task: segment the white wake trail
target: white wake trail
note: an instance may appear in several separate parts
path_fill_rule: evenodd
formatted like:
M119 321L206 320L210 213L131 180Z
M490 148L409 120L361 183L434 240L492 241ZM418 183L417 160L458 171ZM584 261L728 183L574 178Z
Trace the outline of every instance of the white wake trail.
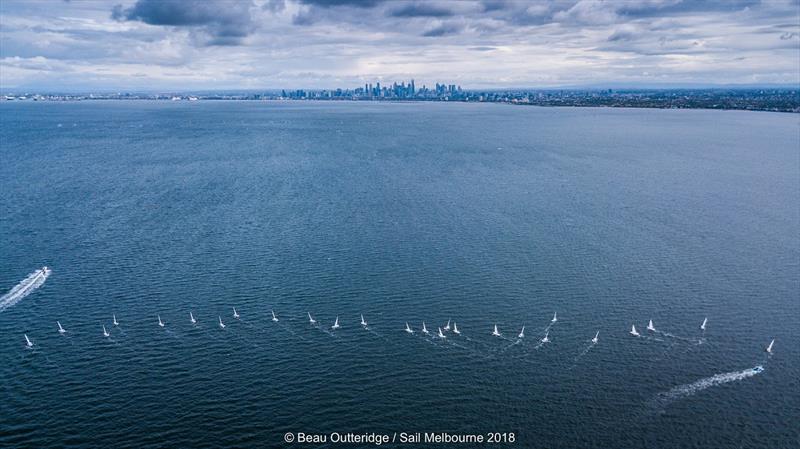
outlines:
M8 292L0 298L0 312L16 304L43 284L52 271L45 267L31 273Z
M757 366L740 371L717 374L713 376L705 378L689 384L677 386L666 392L659 394L658 398L663 405L685 397L693 395L708 388L724 384L749 378L761 373L764 369L762 365Z

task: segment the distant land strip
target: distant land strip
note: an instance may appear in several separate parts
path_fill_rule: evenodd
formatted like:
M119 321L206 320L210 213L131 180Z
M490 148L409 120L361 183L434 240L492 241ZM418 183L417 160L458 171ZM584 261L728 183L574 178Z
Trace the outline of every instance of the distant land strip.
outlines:
M540 106L648 108L671 109L707 109L788 112L800 113L800 88L723 88L701 89L561 89L467 90L455 85L438 85L430 89L423 87L417 91L412 84L395 84L383 87L368 85L356 89L282 90L249 91L245 92L227 91L184 93L44 93L10 92L0 95L0 102L21 101L68 101L113 100L197 101L222 100L257 101L385 101L396 102L403 101L494 103Z

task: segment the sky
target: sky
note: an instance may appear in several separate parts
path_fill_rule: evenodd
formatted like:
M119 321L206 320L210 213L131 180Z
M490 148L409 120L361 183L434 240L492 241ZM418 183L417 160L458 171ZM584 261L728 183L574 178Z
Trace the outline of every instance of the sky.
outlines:
M75 0L0 0L0 89L119 91L239 90L356 87L367 83L415 80L417 86L439 82L471 88L540 88L574 86L613 87L651 87L725 85L800 85L800 0L566 0L544 1L492 0Z

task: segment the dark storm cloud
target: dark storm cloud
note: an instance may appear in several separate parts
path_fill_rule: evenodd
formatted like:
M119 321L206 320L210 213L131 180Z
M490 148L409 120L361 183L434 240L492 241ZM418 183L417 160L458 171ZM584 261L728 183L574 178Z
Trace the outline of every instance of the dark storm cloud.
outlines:
M389 15L393 17L449 17L455 13L451 10L440 5L422 2L423 3L412 2L414 3L408 3L396 9L390 11Z
M209 38L203 42L207 45L237 45L256 28L251 18L250 9L253 5L251 1L207 0L138 0L132 7L124 8L120 5L116 5L112 11L112 18L118 21L140 21L149 25L183 27L199 30L207 34Z

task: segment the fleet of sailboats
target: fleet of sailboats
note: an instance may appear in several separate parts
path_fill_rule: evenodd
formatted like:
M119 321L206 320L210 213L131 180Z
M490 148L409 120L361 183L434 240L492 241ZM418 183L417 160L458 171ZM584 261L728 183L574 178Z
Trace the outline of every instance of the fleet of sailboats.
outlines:
M437 329L436 337L443 339L447 338L445 332L450 331L450 326L452 322L452 332L456 335L462 335L456 323L449 319L446 325ZM550 325L545 330L545 336L540 340L541 344L550 343L549 333ZM765 348L765 352L772 354L775 340L773 338ZM652 319L649 319L646 329L655 333L656 329ZM498 337L502 336L498 328L497 324L494 324L491 335ZM26 346L31 349L34 345L26 333L24 335ZM633 336L639 337L640 335L633 323L629 332ZM67 332L58 320L56 322L59 334L64 334ZM403 330L409 334L413 334L414 331L407 321ZM339 316L337 316L334 323L331 327L332 331L340 328L339 320ZM591 340L592 345L599 343L599 329ZM191 311L189 311L189 317L190 323L194 325L198 322ZM523 325L517 337L519 341L524 338L525 326ZM360 314L360 324L367 329L367 322L363 315L364 314ZM423 334L430 334L424 321L423 320L421 330ZM165 327L165 324L160 315L157 315L157 322L160 327ZM316 324L316 321L309 312L306 313L310 324ZM704 332L709 319L705 317L700 327ZM226 327L220 315L218 317L218 323L220 328L224 329ZM104 337L111 337L104 323L102 329ZM112 314L112 320L114 327L119 325L115 314ZM234 306L233 311L233 317L237 319L241 317ZM272 321L279 321L274 311L271 311ZM557 316L555 312L550 324L557 322Z

